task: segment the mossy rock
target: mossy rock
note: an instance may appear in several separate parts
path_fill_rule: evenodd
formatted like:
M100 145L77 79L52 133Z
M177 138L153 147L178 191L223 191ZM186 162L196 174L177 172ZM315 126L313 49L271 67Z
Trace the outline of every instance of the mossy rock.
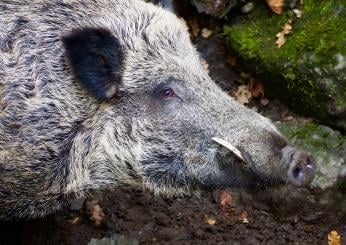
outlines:
M258 75L265 87L265 91L268 96L281 99L298 112L314 117L324 123L346 131L346 0L326 0L322 1L304 0L304 6L298 6L303 12L302 18L297 18L291 10L286 11L284 15L276 15L270 11L263 1L257 1L254 9L247 18L235 24L225 26L224 31L230 48L238 53L245 66ZM283 26L290 18L292 22L292 32L286 36L286 42L280 49L276 45L276 34L281 31Z

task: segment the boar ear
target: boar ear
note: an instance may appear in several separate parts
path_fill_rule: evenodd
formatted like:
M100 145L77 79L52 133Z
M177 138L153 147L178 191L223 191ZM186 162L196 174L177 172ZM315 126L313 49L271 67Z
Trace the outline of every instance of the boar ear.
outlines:
M66 55L68 62L71 67L75 77L80 82L92 93L99 99L108 99L116 95L119 86L121 82L121 72L124 59L124 55L120 43L107 29L86 28L81 30L76 30L69 34L63 37L63 43L66 51Z

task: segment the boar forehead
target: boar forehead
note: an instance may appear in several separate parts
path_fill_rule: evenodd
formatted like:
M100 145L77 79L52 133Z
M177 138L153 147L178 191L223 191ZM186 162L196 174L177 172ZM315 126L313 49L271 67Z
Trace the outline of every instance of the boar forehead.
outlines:
M156 22L150 22L149 26L142 31L141 35L137 36L135 41L138 45L126 51L126 59L123 76L124 91L132 93L140 92L146 89L152 88L159 83L171 78L188 83L199 84L205 86L209 86L207 82L209 77L205 69L202 67L199 56L191 42L186 29L185 25L176 20L170 25L163 25L156 26L156 23L161 23L160 21Z

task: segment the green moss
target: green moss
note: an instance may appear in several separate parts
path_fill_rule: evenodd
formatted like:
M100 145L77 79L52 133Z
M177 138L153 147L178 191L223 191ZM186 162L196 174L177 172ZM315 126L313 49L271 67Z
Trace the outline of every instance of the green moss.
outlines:
M303 125L299 125L291 123L286 122L282 122L277 125L281 132L285 134L291 141L293 143L308 150L307 148L313 148L311 147L317 148L321 151L327 152L331 149L336 149L341 148L346 141L346 137L336 131L334 131L330 128L313 123L307 123Z
M346 112L346 72L344 67L341 71L334 68L338 65L337 55L346 59L346 0L335 1L331 0L325 0L317 3L312 0L304 0L304 16L297 20L290 10L282 15L276 15L270 12L265 4L259 2L249 19L232 26L225 26L224 30L230 47L239 53L245 64L259 75L266 87L267 93L288 101L299 110L318 117L323 121L330 124L337 123L346 127L346 120L335 120L330 114L330 107ZM286 36L286 42L280 49L275 45L276 35L288 20L292 20L293 31Z

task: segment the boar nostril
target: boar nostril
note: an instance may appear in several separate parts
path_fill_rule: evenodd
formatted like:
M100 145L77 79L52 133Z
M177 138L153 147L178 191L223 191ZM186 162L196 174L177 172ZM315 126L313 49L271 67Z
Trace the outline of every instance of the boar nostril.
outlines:
M298 178L300 177L298 176L303 174L303 170L301 166L296 166L293 170L293 176L294 178Z
M294 185L299 186L305 186L311 183L314 177L315 171L315 166L313 158L303 151L298 150L294 152L289 164L288 176L288 180Z

